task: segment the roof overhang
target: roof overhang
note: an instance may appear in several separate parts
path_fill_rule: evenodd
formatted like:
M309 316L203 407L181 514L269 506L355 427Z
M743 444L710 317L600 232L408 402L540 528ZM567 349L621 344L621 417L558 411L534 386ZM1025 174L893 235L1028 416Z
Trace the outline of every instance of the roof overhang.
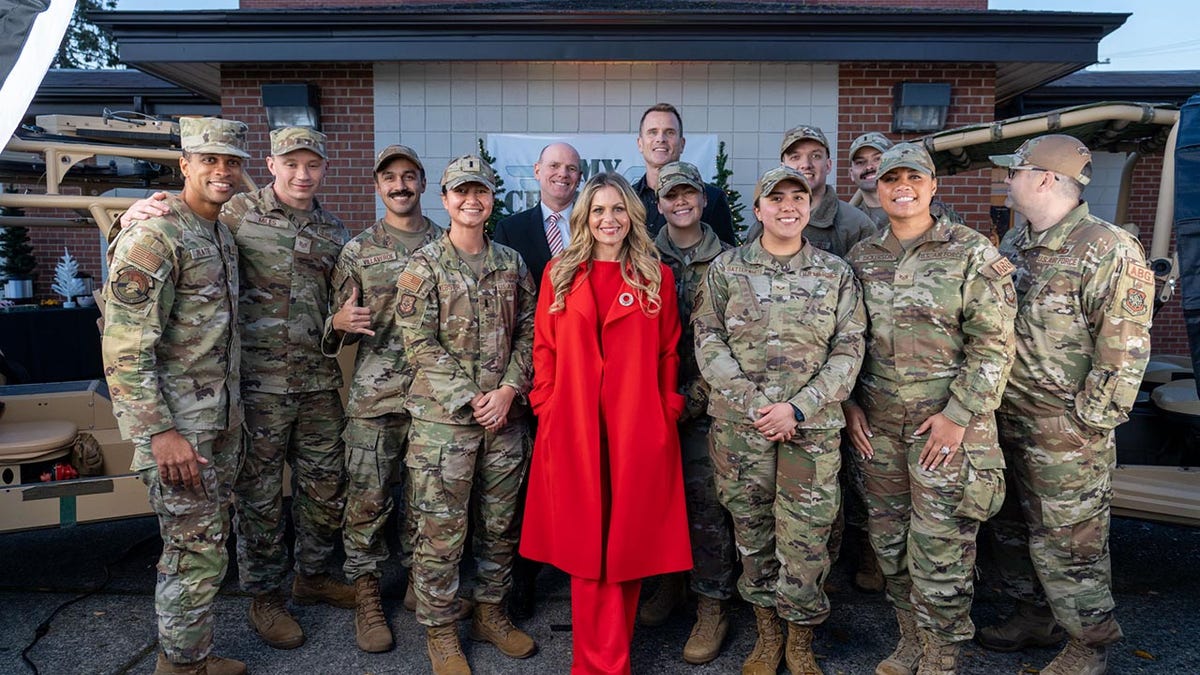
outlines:
M476 3L400 6L394 9L93 12L88 17L114 34L122 62L208 96L220 95L220 66L235 63L428 61L702 61L997 63L997 103L1096 62L1100 40L1123 24L1129 14L1076 12L886 10L754 3L666 3L649 10L593 11L578 9L530 10L503 3L504 11L483 12Z

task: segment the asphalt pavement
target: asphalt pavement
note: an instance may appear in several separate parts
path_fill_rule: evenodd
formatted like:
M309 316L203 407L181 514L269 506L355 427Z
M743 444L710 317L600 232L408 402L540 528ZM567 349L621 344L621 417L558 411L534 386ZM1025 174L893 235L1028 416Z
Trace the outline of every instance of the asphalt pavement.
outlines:
M154 568L160 545L153 517L0 536L0 674L35 672L21 659L24 650L39 672L59 675L152 673L155 657ZM1200 674L1200 530L1115 518L1111 542L1118 613L1127 638L1112 650L1110 673ZM354 647L352 611L321 606L293 608L308 637L304 646L287 652L266 647L246 624L250 599L238 589L233 568L217 599L216 653L245 660L251 673L359 674L430 673L421 626L400 605L405 582L400 566L392 560L383 581L385 607L398 642L395 650L385 654L366 654ZM840 565L834 572L833 616L818 630L814 648L826 673L872 673L876 664L891 651L897 635L894 616L882 595L861 593L849 586L849 570ZM570 661L568 578L549 568L538 579L540 599L537 615L523 626L539 642L540 652L523 661L509 659L487 644L470 642L461 623L465 651L476 674L568 673ZM730 634L720 658L705 666L689 666L679 656L691 626L691 608L676 613L664 627L637 629L633 646L633 672L659 675L737 673L755 638L752 611L744 603L734 605ZM962 673L1034 673L1054 656L1053 649L1004 654L989 653L970 642L961 661ZM986 625L1008 610L983 557L973 614L977 624ZM38 627L49 619L47 632L34 644ZM66 607L62 604L91 593ZM464 587L471 572L464 570Z

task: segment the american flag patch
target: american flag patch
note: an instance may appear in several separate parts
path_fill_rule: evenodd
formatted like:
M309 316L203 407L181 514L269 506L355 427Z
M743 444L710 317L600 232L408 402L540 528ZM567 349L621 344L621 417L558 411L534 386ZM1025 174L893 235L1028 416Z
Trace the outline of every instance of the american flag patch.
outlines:
M158 271L164 263L164 259L152 250L138 243L133 243L126 256L127 260L153 273Z
M405 270L400 276L397 284L398 288L406 291L415 292L419 291L424 282L423 278Z

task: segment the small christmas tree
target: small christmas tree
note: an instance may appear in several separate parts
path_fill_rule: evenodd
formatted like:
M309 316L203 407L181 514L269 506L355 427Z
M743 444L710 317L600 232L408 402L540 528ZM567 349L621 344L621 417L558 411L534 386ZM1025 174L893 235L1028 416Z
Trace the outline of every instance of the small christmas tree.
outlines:
M83 280L76 277L78 273L78 263L64 246L64 254L56 266L55 280L51 287L54 292L64 297L64 306L74 306L74 298L84 294L86 290Z
M732 216L733 229L739 241L747 229L742 213L745 207L740 202L741 196L739 192L731 188L729 180L733 172L728 167L729 156L726 151L725 141L719 142L716 162L717 166L716 173L712 180L712 184L721 189L726 194Z
M29 279L36 266L36 259L32 256L33 248L29 239L27 227L10 226L0 229L0 258L4 259L0 267L0 273L6 279Z
M499 221L512 214L505 200L506 189L504 187L504 183L499 171L495 171L496 179L493 210L486 225L486 230L490 237ZM482 138L476 138L479 151L479 156L495 170L496 158L487 152Z

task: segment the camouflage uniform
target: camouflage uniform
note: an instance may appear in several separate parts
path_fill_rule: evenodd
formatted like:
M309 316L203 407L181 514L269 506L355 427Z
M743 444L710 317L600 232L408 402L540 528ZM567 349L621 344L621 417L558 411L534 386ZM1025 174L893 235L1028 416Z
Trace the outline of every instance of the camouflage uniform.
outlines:
M846 398L863 359L865 320L859 290L849 267L838 258L807 243L786 265L778 262L756 240L718 256L710 265L695 317L696 351L701 372L711 388L708 411L714 420L709 442L719 499L732 516L734 531L744 570L737 586L743 598L759 607L776 607L779 616L795 624L816 625L827 619L830 605L822 587L830 567L826 546L830 528L839 507L838 469L840 464L838 444L844 421L840 402ZM760 407L787 401L800 410L804 417L790 442L768 442L752 425Z
M524 400L531 387L534 289L529 273L517 252L489 241L479 278L461 258L447 235L415 252L398 282L397 321L415 374L406 400L412 423L405 462L410 486L408 505L418 520L413 567L418 622L429 627L452 624L457 609L458 569L467 532L468 506L474 492L477 505L473 551L477 560L474 600L498 605L509 589L518 533L517 498L529 457L528 408ZM493 434L476 423L470 403L476 396L496 389L507 384L517 391L506 426Z
M357 289L360 303L371 310L371 328L376 335L340 334L333 329L332 314L326 319L323 343L327 356L335 356L344 345L359 344L346 409L347 420L343 435L348 483L343 528L343 542L346 553L345 574L351 581L365 574L381 576L380 565L389 555L382 529L394 507L390 482L403 455L411 420L403 405L413 373L405 358L403 340L395 320L396 281L413 253L392 233L392 229L381 219L349 242L342 250L333 276L334 307L341 307ZM411 567L411 539L414 523L407 517L400 544L403 566ZM432 241L444 231L426 217L424 244Z
M700 373L696 358L692 321L694 303L713 259L731 247L720 240L707 224L700 222L702 239L687 256L669 238L669 225L660 230L654 241L664 261L671 269L675 279L682 330L678 346L680 358L679 388L685 399L684 410L678 421L682 455L684 481L694 566L691 575L691 585L694 592L708 597L725 600L732 596L735 555L731 523L717 496L712 464L708 449L708 438L712 420L707 414L708 388Z
M1008 273L1012 269L983 236L943 216L906 249L888 229L854 247L847 259L862 285L870 327L866 357L855 394L872 432L873 459L858 459L869 513L869 534L884 574L889 600L897 609L914 612L919 625L947 644L969 639L975 631L969 615L973 591L972 578L979 524L996 513L1003 498L1003 460L997 444L994 415L1012 360L1013 289ZM946 464L927 472L918 462L926 437L913 434L928 417L940 412L966 430L959 452Z
M341 435L343 423L340 395L341 374L336 360L325 356L320 348L325 320L331 310L331 280L337 257L349 236L342 222L316 204L310 213L284 207L270 186L235 196L221 211L221 221L229 227L239 245L242 278L239 323L242 334L242 384L250 443L246 461L236 483L239 574L243 589L256 595L281 590L288 568L282 509L283 469L285 460L292 468L297 483L291 508L296 531L296 570L305 575L325 575L341 523L344 504L345 474Z
M1014 264L1019 309L1016 322L1016 360L997 416L1001 442L1010 473L1010 499L992 526L997 538L997 560L1009 595L1044 607L1048 599L1056 621L1074 637L1093 647L1117 642L1123 634L1114 617L1108 542L1112 469L1116 461L1112 429L1125 420L1137 394L1150 353L1150 327L1155 284L1138 241L1123 230L1089 214L1087 203L1082 203L1057 224L1039 234L1027 226L1009 231L999 248Z
M110 396L122 436L134 442L133 469L148 487L149 502L158 518L164 547L158 562L155 601L160 646L168 660L181 664L205 660L211 650L214 624L212 604L226 571L231 485L241 459L240 426L242 419L238 378L240 351L234 320L237 310L237 251L232 237L224 225L201 220L178 196L167 197L168 214L123 229L108 250L109 269L102 348ZM150 436L175 428L208 463L199 465L200 488L192 489L162 481L150 447ZM184 147L190 151L243 155L245 125L229 121L189 119L182 123Z

